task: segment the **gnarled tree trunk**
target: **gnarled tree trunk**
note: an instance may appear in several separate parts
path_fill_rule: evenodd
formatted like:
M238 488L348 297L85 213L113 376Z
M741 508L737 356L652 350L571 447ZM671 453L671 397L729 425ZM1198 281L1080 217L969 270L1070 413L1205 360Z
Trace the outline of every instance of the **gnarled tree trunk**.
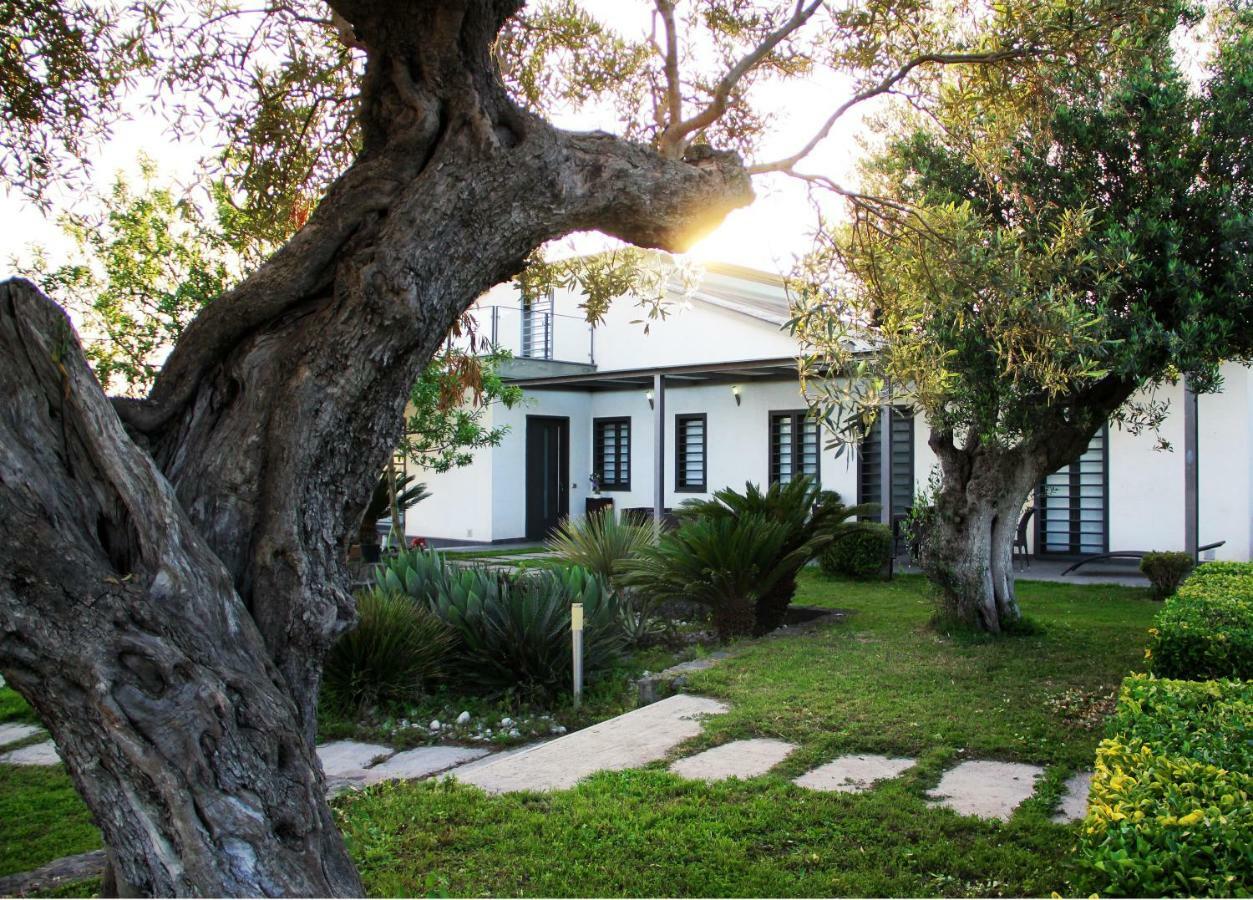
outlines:
M334 0L369 55L362 95L363 150L299 233L255 274L211 305L187 328L146 400L108 402L89 372L64 314L25 281L0 285L0 387L7 398L0 425L0 671L37 707L101 828L121 880L145 894L353 895L361 886L331 819L313 746L317 694L323 654L354 618L341 552L400 433L407 393L459 314L487 289L513 275L536 246L575 230L597 230L646 246L680 249L753 195L738 157L706 152L678 161L604 134L562 132L513 105L490 58L492 41L517 0Z
M946 615L996 634L1020 619L1012 560L1013 546L1023 505L1032 490L1046 475L1078 458L1109 413L1124 401L1135 386L1119 382L1110 384L1100 403L1070 421L1058 421L1044 439L1011 447L987 446L972 438L967 445L957 445L952 434L933 429L928 442L940 462L941 484L921 551L922 570L939 591L941 604Z

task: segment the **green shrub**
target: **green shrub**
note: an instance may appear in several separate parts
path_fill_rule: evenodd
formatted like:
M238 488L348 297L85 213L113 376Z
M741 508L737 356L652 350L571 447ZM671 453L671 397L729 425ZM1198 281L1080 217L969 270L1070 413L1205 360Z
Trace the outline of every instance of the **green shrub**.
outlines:
M715 492L712 499L688 501L678 509L681 520L712 519L740 520L751 517L780 525L784 530L774 563L757 562L775 573L770 590L755 592L753 633L760 635L773 630L781 624L796 591L796 575L805 564L818 556L829 543L844 534L858 531L865 526L856 519L874 511L875 505L845 506L838 492L822 490L816 480L802 475L787 483L776 482L763 491L756 485L747 482L744 494L728 488ZM776 571L787 559L787 570Z
M781 552L788 535L788 526L756 515L686 519L678 528L662 536L657 546L646 548L639 556L623 565L622 582L659 602L685 600L709 606L719 638L728 639L752 634L757 623L756 610L759 599L774 589L779 580L794 575L808 550L803 547L787 557Z
M1126 679L1106 740L1099 746L1087 815L1078 848L1085 872L1084 889L1114 896L1247 896L1253 884L1253 779L1250 774L1249 725L1253 690L1242 681L1181 682L1136 675Z
M607 581L614 580L623 561L633 557L653 541L653 529L651 525L616 519L611 511L599 511L580 518L571 518L562 523L549 543L549 548L565 562L582 567Z
M1176 591L1182 581L1193 568L1194 563L1190 553L1167 551L1146 553L1139 564L1140 571L1149 579L1154 600L1163 601Z
M412 702L443 669L453 642L451 629L424 606L399 591L376 588L359 593L357 597L358 624L334 644L326 659L323 676L323 695L332 708L347 711L379 703Z
M1222 561L1220 562L1206 562L1199 565L1193 573L1190 580L1194 581L1203 580L1211 576L1253 576L1253 562L1234 562Z
M1247 679L1253 676L1253 576L1211 571L1207 565L1199 568L1166 603L1157 616L1151 629L1147 655L1152 671L1160 677L1197 679L1231 677Z
M589 682L610 669L619 661L624 643L617 600L604 581L579 567L541 570L508 576L479 567L447 565L436 553L414 549L396 556L377 576L381 584L402 590L425 605L452 628L455 638L451 659L459 685L493 694L515 691L530 695L555 695L571 687L571 603L580 602L584 605L584 673Z
M830 543L820 558L820 564L824 573L860 579L868 579L880 577L890 561L893 549L893 537L890 528L880 523L863 523L859 529L842 535Z

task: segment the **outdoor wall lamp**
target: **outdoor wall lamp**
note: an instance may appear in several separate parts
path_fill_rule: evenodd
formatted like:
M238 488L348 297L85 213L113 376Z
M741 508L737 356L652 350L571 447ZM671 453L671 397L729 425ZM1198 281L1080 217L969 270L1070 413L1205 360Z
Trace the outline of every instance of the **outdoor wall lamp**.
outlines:
M645 392L645 396L651 409L655 408L654 393L652 390L648 390Z
M737 407L741 405L741 388L738 384L732 386L731 390L736 403Z

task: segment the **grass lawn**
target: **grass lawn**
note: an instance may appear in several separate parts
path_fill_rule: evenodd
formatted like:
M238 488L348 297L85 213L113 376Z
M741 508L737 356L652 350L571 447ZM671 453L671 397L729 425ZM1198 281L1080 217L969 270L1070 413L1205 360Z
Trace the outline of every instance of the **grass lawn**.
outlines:
M746 643L736 657L693 679L691 690L728 699L733 707L675 755L745 736L781 737L801 746L775 773L748 781L709 785L682 781L658 765L643 771L601 774L564 793L494 797L452 784L389 784L338 801L338 814L370 893L546 896L647 895L1037 895L1067 891L1076 829L1047 820L1065 776L1091 764L1107 703L1124 674L1142 659L1145 629L1157 607L1138 589L1023 582L1019 596L1037 632L998 640L938 633L927 626L932 610L923 580L904 576L889 584L836 582L811 573L802 580L799 602L848 609L850 617L809 635ZM979 821L928 806L922 796L946 767L967 757L1032 761L1049 767L1042 789L1006 824ZM915 772L862 795L819 794L796 788L790 778L851 749L907 754L921 761Z
M704 732L675 756L744 736L780 737L798 743L799 750L770 776L711 785L682 781L659 764L643 771L602 773L563 793L493 797L452 783L387 784L342 798L334 805L370 895L618 895L1041 895L1067 891L1076 829L1047 821L1064 777L1091 763L1109 696L1142 658L1145 630L1158 607L1139 589L1022 582L1019 596L1036 632L998 640L939 633L927 625L932 611L923 580L905 576L887 584L831 581L815 573L803 576L798 602L850 610L850 616L805 635L743 643L735 657L692 679L691 690L729 700L732 711L709 721ZM0 874L96 845L81 829L86 815L63 774L0 767ZM979 821L929 807L922 796L948 766L967 757L1036 762L1048 766L1044 787L1006 824ZM913 772L862 795L824 794L796 788L789 779L850 749L911 755L921 762Z

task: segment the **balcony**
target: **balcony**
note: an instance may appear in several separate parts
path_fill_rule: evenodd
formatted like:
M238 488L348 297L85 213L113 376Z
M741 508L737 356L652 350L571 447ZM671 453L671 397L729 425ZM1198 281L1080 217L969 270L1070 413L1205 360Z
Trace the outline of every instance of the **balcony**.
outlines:
M583 372L595 370L594 328L584 317L555 313L547 309L493 305L476 307L473 311L480 348L485 344L510 353L512 358L501 370L508 377L535 377L541 375ZM463 338L454 340L453 344L468 350L468 342Z

